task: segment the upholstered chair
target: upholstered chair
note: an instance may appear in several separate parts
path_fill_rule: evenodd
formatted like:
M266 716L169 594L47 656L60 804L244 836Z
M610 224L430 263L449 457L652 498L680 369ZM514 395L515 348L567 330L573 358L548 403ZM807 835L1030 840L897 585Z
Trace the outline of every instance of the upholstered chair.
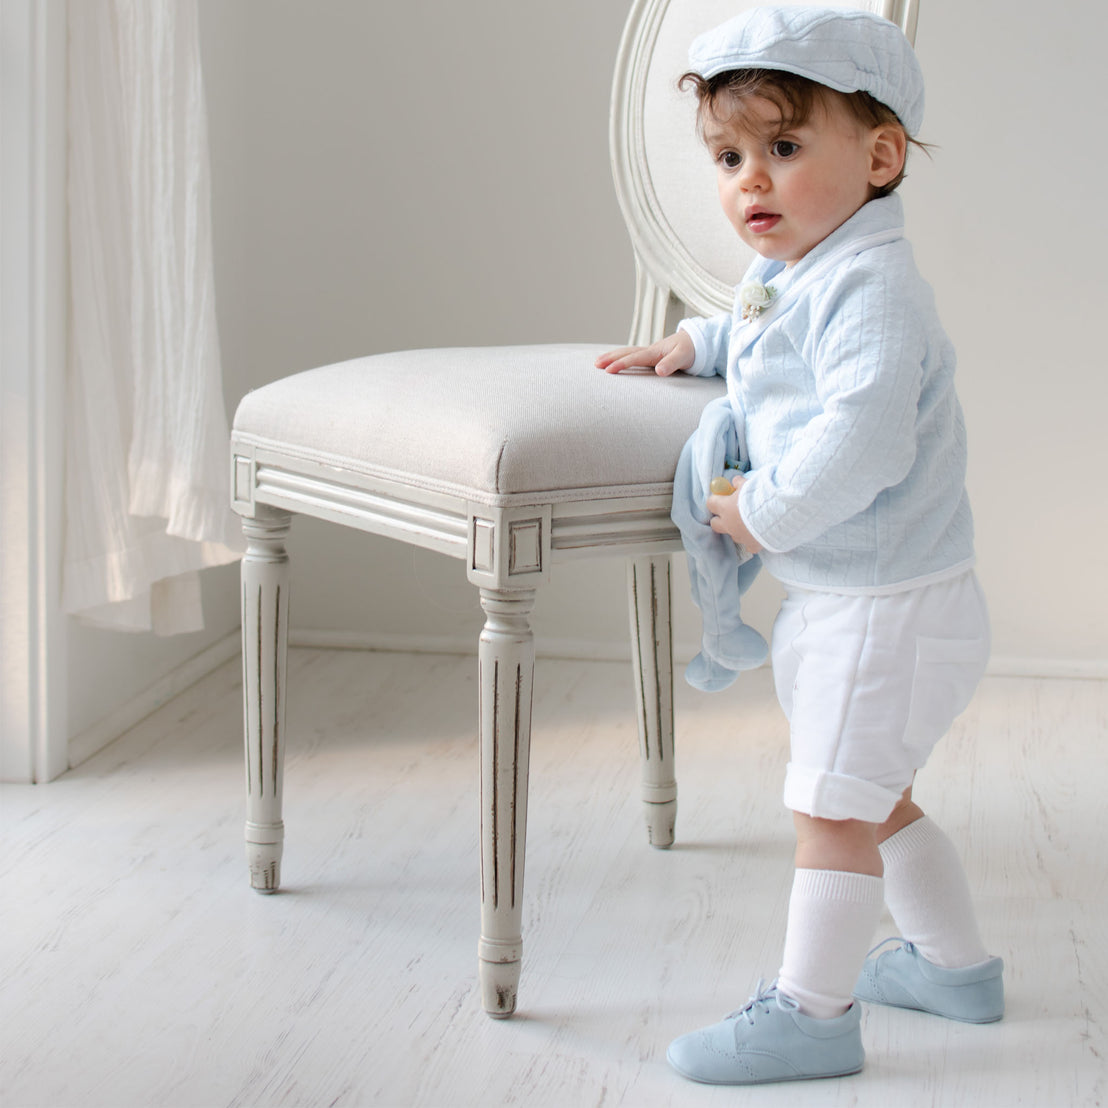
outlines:
M562 345L415 350L369 356L296 374L248 393L237 409L232 436L231 489L248 540L242 575L248 857L252 885L263 893L277 890L283 837L282 786L285 733L286 661L290 567L285 544L293 515L307 515L429 549L456 559L479 593L486 620L478 646L479 691L481 906L479 966L483 1005L491 1016L507 1016L515 1009L519 976L532 680L535 659L530 617L537 593L565 561L602 556L626 559L644 800L649 842L660 848L673 843L676 806L673 736L670 555L681 547L668 513L676 461L704 406L724 391L723 380L635 373L610 376L592 364L604 347L569 343ZM693 102L675 88L692 37L739 11L737 0L636 0L630 12L616 65L611 108L611 156L616 189L633 244L638 275L630 343L654 342L685 315L726 312L749 258L715 204L714 170L695 133ZM897 21L915 20L894 2L878 8Z

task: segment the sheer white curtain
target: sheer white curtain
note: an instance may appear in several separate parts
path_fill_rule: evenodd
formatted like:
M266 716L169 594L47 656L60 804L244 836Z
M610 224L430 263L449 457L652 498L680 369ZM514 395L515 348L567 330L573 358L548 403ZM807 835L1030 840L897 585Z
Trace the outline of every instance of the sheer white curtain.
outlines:
M67 528L63 578L65 610L98 625L170 634L202 627L198 570L238 558L239 528L227 504L227 421L223 397L212 271L208 149L195 0L71 0L68 7L68 180L71 316L67 418Z

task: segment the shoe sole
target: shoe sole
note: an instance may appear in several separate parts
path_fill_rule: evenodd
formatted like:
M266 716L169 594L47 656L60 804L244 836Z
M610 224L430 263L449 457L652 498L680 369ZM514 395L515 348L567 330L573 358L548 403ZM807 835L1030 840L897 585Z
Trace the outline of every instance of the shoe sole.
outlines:
M803 1074L792 1076L745 1080L731 1080L706 1078L695 1075L683 1069L672 1060L667 1051L667 1061L674 1071L684 1078L702 1084L720 1086L737 1086L773 1084L797 1081L818 1080L850 1076L862 1071L864 1064L857 1067L841 1071L815 1074Z
M1003 1019L1003 1013L975 1018L946 1012L924 1006L918 1003L914 1004L902 1003L896 1001L880 999L855 993L854 998L864 1003L919 1012L958 1022L977 1025L999 1022Z

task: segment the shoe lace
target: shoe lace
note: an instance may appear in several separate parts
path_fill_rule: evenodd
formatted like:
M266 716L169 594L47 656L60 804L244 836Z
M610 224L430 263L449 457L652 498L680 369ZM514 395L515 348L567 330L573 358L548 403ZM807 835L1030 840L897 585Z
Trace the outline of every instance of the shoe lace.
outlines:
M872 957L884 947L891 943L899 944L897 949L906 949L910 953L915 950L915 945L911 942L901 937L891 936L881 941L866 954L867 959Z
M766 987L765 979L759 979L753 996L749 998L745 1006L729 1014L726 1018L731 1019L744 1018L748 1024L753 1025L757 1013L768 1014L770 1003L776 1003L779 1008L791 1011L800 1009L798 1003L790 997L778 991L778 983L776 979Z

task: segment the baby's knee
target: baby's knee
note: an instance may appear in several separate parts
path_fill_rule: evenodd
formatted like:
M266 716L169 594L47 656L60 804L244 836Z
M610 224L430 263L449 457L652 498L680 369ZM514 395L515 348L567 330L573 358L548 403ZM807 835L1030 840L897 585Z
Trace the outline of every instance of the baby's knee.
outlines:
M881 875L881 865L876 836L878 825L859 820L831 820L813 817L804 813L793 811L797 840L796 861L798 868L828 869Z
M883 842L910 824L923 817L925 813L912 799L912 787L909 785L889 816L878 828L877 837L878 844Z

